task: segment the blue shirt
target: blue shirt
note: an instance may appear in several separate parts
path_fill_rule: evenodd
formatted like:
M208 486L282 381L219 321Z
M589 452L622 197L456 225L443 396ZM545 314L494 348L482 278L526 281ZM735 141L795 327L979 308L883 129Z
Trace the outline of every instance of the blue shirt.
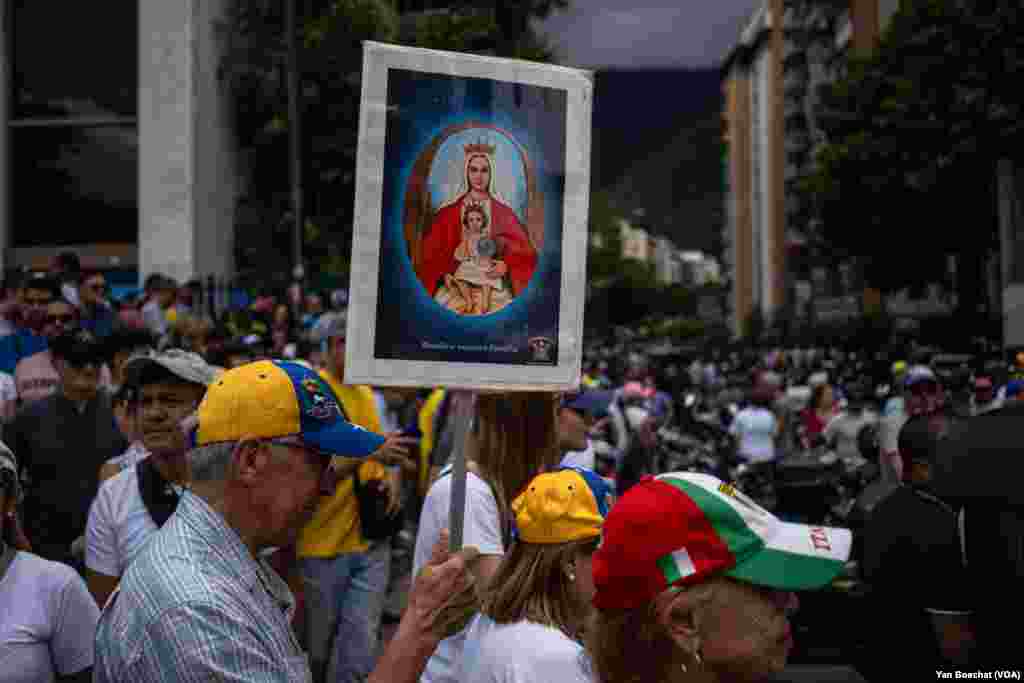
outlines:
M186 490L174 514L129 567L100 618L97 632L94 671L94 683L182 683L216 681L268 683L311 682L309 663L290 626L295 601L286 584L264 560L256 560L235 531L202 499Z
M23 328L18 328L13 333L0 337L0 372L13 375L19 361L47 349L46 339Z
M905 413L905 402L903 396L894 396L887 400L883 409L883 417L894 417Z

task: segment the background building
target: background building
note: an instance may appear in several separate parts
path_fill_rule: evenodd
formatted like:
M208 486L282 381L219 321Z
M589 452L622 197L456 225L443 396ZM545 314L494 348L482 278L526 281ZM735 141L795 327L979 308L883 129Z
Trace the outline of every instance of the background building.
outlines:
M47 2L0 0L0 15L5 19L0 33L0 193L0 264L4 269L45 265L59 247L77 251L85 267L110 269L109 279L137 282L150 273L161 272L183 281L202 275L230 273L238 162L229 122L230 104L218 82L217 19L223 16L227 0L109 0L100 12L95 5L64 0Z
M727 193L725 234L727 278L731 289L728 319L735 334L741 335L744 323L757 311L770 324L788 304L793 314L808 308L799 301L810 285L814 268L829 257L826 246L818 244L808 208L798 204L794 196L794 185L813 168L815 150L822 140L815 118L819 88L840 77L849 50L871 50L898 7L898 0L853 0L823 3L812 0L764 0L753 14L723 66L723 106Z

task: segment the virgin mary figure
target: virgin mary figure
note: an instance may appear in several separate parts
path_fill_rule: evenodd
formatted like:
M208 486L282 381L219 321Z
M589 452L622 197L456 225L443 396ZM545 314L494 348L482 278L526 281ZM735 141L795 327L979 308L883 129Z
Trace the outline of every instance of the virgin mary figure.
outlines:
M537 252L518 217L494 188L495 146L480 143L465 145L464 174L458 192L438 209L421 240L421 258L415 272L434 300L452 310L461 314L492 313L505 307L525 290L536 267ZM488 260L487 277L503 280L507 287L495 288L498 295L490 297L485 307L478 301L466 301L467 288L450 286L460 264L456 253L465 236L466 212L471 206L475 212L478 206L485 213L490 235L496 246L496 256Z

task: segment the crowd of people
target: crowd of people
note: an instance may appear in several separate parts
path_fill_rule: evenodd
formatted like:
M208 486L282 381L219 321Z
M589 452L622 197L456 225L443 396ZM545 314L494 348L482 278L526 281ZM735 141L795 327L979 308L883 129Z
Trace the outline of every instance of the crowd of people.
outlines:
M623 386L615 392L600 362L587 363L578 393L482 392L356 386L345 382L346 317L343 297L304 296L300 303L261 296L246 308L209 320L190 305L188 289L161 275L150 277L139 299L113 303L102 272L83 272L65 255L48 272L28 273L7 285L0 350L0 380L4 399L0 476L0 683L170 681L346 681L501 682L752 681L781 674L794 643L788 619L799 603L794 593L826 587L843 569L854 545L849 530L785 523L727 483L707 475L677 472L639 478L627 487L596 473L590 434L624 396L642 396L655 423L666 421L675 409L671 395L655 388L647 365L626 363ZM897 446L910 491L877 510L887 529L937 512L926 505L930 431L912 438L909 421ZM959 595L922 591L921 599L934 613L943 653L956 655L969 636ZM462 551L448 550L453 456L461 433L468 468ZM906 564L887 549L874 573L894 592L904 585ZM943 570L929 586L960 580L950 560L949 538L936 531L934 545ZM741 422L774 433L768 393ZM828 392L818 391L808 423L825 422ZM939 405L917 400L908 392L908 411L917 415ZM765 457L763 440L749 438L751 456ZM382 637L384 621L396 622L387 639Z

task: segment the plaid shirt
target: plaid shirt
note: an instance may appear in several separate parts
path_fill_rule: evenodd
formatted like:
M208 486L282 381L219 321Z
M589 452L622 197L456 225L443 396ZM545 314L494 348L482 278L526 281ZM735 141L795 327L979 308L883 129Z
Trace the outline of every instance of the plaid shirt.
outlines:
M174 514L132 563L101 616L97 632L94 683L145 683L232 682L262 683L311 682L309 663L289 625L296 603L285 582L262 560L255 560L236 532L202 499L187 491Z

